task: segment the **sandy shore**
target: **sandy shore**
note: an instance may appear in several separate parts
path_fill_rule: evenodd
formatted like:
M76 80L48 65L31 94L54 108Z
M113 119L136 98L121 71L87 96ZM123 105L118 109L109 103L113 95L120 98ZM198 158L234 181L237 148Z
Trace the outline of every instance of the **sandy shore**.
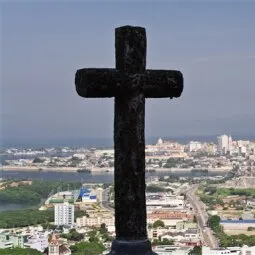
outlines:
M2 166L3 171L32 171L51 172L76 172L80 168L74 167L46 167L28 166ZM192 168L156 168L158 169L153 169L153 172L163 172L188 172L192 170ZM92 169L92 173L95 172L101 172L103 173L108 172L112 173L114 172L113 168L101 168L93 167ZM209 168L208 171L211 172L227 172L233 169L231 168L233 167L224 167L220 168Z
M8 172L8 171L12 172L17 171L37 172L41 171L40 172L77 172L78 169L82 169L81 168L73 167L49 167L43 166L39 167L33 166L3 166L2 169L3 171ZM103 173L108 172L112 172L113 174L113 169L105 168L99 168L93 167L92 172L101 172Z
M34 171L51 172L75 172L79 169L75 167L45 167L27 166L4 166L1 168L5 171Z

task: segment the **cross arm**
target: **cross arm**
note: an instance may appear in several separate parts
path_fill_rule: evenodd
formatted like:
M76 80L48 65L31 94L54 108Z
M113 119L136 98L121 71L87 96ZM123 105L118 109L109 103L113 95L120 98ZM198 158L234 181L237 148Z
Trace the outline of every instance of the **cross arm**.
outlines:
M114 97L116 94L116 90L119 84L123 84L127 78L126 76L115 69L105 68L88 68L84 69L80 69L76 71L75 80L76 90L78 94L83 97L95 98L100 97Z
M135 93L135 91L142 91L146 98L160 98L169 97L171 98L180 96L183 90L183 77L181 71L167 70L146 70L145 72L136 74L127 74L116 69L102 68L103 69L91 68L77 70L75 79L76 90L79 96L92 98L105 97L114 97L118 95L125 95L129 93Z
M181 72L180 71L170 70L150 70L148 69L144 77L144 94L146 98L162 98L169 97L171 98L176 97L180 97L182 93L183 89L183 76Z

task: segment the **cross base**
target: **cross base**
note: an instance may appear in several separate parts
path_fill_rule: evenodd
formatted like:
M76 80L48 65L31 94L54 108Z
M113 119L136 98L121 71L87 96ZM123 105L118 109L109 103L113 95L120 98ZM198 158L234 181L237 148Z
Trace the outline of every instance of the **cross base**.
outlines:
M115 240L112 242L111 252L106 255L158 255L152 251L151 244L149 240L147 239L145 240L133 240L129 241Z

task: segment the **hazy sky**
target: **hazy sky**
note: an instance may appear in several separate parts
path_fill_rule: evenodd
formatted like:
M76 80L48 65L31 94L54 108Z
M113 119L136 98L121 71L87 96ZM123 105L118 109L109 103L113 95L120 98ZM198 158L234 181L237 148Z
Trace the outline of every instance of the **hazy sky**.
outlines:
M1 77L1 126L3 140L40 141L55 139L72 139L92 137L112 137L113 129L113 99L85 99L78 96L75 91L74 80L76 70L85 67L115 67L114 44L114 29L119 26L128 25L145 26L147 33L147 68L160 69L177 69L182 71L184 76L184 91L182 97L174 100L164 99L151 99L146 101L146 136L166 136L199 135L228 133L235 134L254 134L255 118L255 8L255 1L147 1L104 1L87 1L60 1L52 3L48 1L10 1L1 4Z

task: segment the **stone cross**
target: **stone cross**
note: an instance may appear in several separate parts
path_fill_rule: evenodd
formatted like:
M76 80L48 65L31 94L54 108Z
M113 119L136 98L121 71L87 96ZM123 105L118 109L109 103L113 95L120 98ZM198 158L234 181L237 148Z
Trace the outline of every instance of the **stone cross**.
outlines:
M146 53L147 45L145 28L141 27L124 26L115 29L115 45L116 69L102 68L104 69L90 68L77 70L75 80L76 90L79 95L83 97L93 98L104 97L115 97L114 132L114 140L115 160L114 164L115 198L115 214L116 240L113 241L111 254L117 255L122 254L128 255L141 254L154 254L151 250L151 245L147 238L146 218L145 175L145 138L144 134L145 124L145 98L149 98L180 97L183 89L183 77L181 72L170 70L146 70Z

